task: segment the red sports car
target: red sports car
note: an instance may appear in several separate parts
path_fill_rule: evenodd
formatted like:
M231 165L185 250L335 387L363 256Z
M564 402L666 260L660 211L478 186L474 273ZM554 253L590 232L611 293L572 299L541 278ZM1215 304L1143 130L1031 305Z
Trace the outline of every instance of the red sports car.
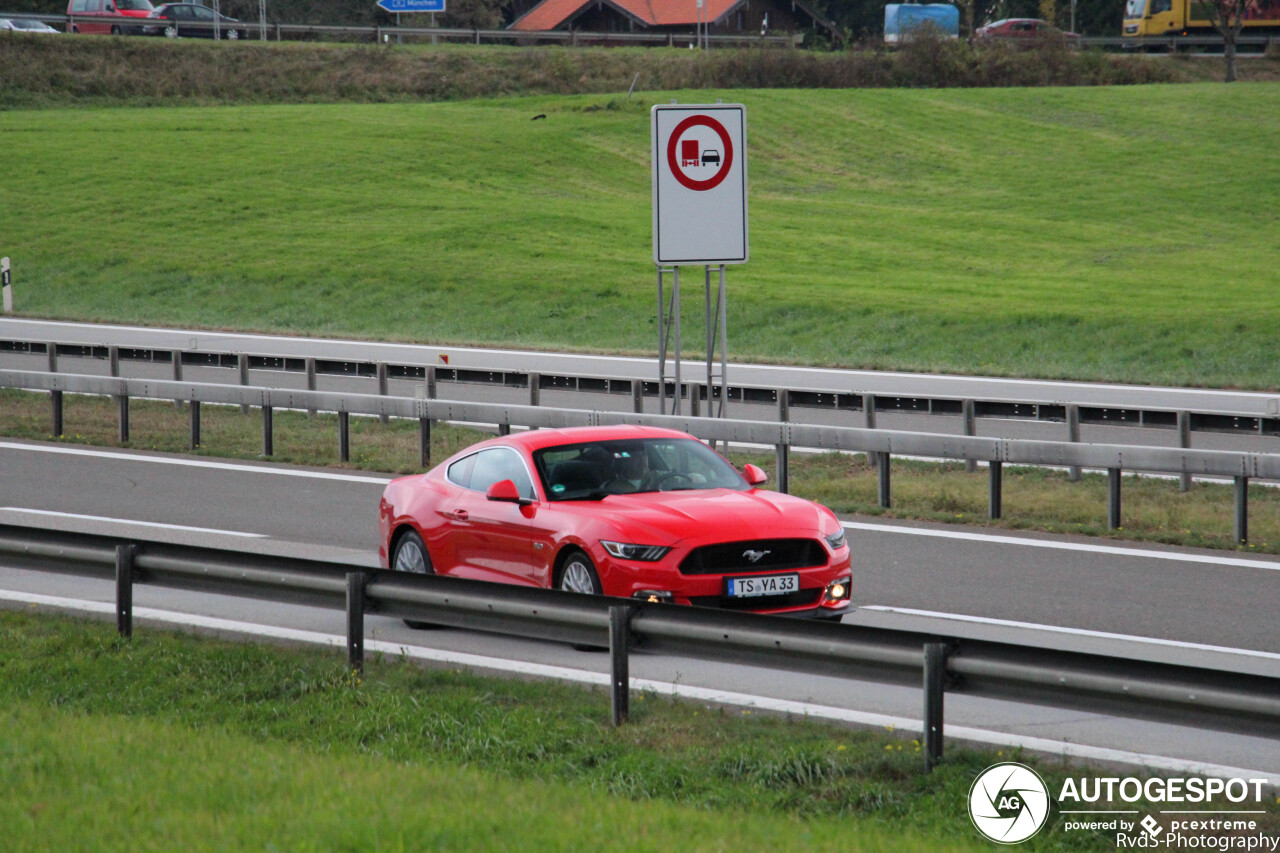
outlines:
M397 479L387 486L379 506L380 556L383 566L406 572L429 573L572 591L756 612L838 619L850 606L851 560L843 526L829 509L807 500L757 488L767 480L763 470L748 464L742 475L707 445L684 433L648 427L619 426L530 431L480 442L421 475Z

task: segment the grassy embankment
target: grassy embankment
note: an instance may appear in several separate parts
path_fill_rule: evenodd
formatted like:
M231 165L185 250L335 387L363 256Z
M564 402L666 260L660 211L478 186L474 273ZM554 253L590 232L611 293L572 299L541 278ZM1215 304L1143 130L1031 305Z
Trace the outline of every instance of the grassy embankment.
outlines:
M1280 322L1273 275L1280 266L1279 223L1260 188L1280 185L1280 87L1270 84L1048 89L665 92L634 97L540 97L467 103L29 111L0 113L8 175L1 189L5 254L13 257L17 310L40 316L428 341L643 353L656 349L650 238L648 104L724 98L748 105L753 260L729 271L729 342L733 358L884 368L1218 386L1275 387L1274 329ZM697 325L701 295L688 287L685 317Z
M7 849L27 851L120 850L763 850L928 851L988 849L970 825L964 803L976 772L1000 760L1031 760L1056 792L1064 776L1088 771L1016 754L952 749L943 765L926 777L917 742L904 735L768 717L643 695L634 700L632 723L610 729L607 694L576 687L489 679L447 669L424 669L392 657L370 661L362 679L345 670L338 654L196 639L147 630L129 643L116 639L111 626L35 614L0 612L0 775L7 785L0 811ZM1065 833L1056 814L1027 850L1108 850L1115 842L1101 833ZM1266 804L1265 827L1277 826L1276 804Z

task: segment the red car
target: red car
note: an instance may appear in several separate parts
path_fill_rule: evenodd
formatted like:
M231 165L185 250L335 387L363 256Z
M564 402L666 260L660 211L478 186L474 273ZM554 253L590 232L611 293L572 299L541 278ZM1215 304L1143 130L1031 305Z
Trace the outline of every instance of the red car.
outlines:
M757 488L767 480L763 470L748 464L742 474L701 441L681 432L647 427L619 426L530 431L480 442L421 475L397 479L387 486L379 506L381 565L399 571L445 575L562 590L747 611L838 620L850 608L851 560L843 526L829 509L807 500Z
M996 21L988 25L976 29L974 35L976 40L999 39L1006 39L1021 43L1030 43L1060 40L1069 46L1078 46L1081 38L1079 34L1062 30L1041 19L1019 18L1011 18Z
M72 0L68 3L67 14L73 17L73 21L68 27L68 32L87 34L137 34L141 28L130 25L126 19L135 18L145 18L154 10L149 0Z

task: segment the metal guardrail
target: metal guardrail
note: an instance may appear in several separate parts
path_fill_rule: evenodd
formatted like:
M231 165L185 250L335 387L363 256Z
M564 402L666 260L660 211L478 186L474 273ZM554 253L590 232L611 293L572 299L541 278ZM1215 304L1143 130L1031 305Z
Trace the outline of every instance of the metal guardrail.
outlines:
M1248 488L1250 479L1280 479L1280 454L1008 439L848 427L556 408L242 386L6 370L1 370L0 387L51 392L51 435L63 436L63 394L67 392L111 396L119 402L119 440L129 440L129 401L132 397L190 402L191 448L200 445L200 404L209 403L261 408L263 425L263 455L273 456L273 411L279 408L337 412L340 458L350 460L349 418L350 414L418 419L419 425L419 463L428 466L431 422L440 420L493 424L504 434L513 426L540 428L637 423L681 430L707 441L775 446L778 489L787 492L790 448L868 453L877 464L879 503L886 508L891 504L890 458L899 455L987 462L989 467L989 517L1001 517L1003 464L1107 469L1108 473L1108 524L1113 530L1121 526L1121 473L1127 471L1232 477L1235 485L1235 538L1240 545L1248 540Z
M25 567L115 578L117 628L122 637L133 635L133 585L143 584L345 609L348 662L356 670L364 665L364 614L373 613L453 627L610 649L612 716L616 726L629 715L629 653L640 651L898 684L921 684L924 689L924 750L927 770L943 756L944 692L1166 719L1170 712L1189 715L1207 726L1274 733L1280 730L1280 677L1259 672L1225 670L903 630L825 623L544 590L443 577L368 570L304 559L259 556L219 549L0 525L0 553Z
M238 20L219 23L220 31L236 30L250 38L283 40L287 37L308 36L340 37L387 44L394 36L471 43L561 44L572 46L592 46L633 44L667 46L683 46L698 40L694 32L682 33L671 32L653 33L567 31L524 31L437 27L365 26L269 23L258 21ZM137 34L142 27L163 27L167 22L163 19L140 18L120 15L48 15L0 13L0 17L37 19L49 24L63 24L69 31L74 24L107 25L119 27L123 34ZM738 46L799 47L804 41L804 34L763 36L750 34L734 35L714 34L707 37L711 46ZM179 24L182 31L215 31L214 23L183 20Z

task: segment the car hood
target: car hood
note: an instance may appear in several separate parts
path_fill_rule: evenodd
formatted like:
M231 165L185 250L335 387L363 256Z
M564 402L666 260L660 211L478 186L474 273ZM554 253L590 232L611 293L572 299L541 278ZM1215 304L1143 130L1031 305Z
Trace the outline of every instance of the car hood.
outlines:
M764 490L737 491L728 489L714 489L613 495L604 498L597 506L601 514L614 524L619 535L635 543L672 545L687 539L694 546L704 542L740 541L781 537L817 537L827 512L814 502L792 496Z

